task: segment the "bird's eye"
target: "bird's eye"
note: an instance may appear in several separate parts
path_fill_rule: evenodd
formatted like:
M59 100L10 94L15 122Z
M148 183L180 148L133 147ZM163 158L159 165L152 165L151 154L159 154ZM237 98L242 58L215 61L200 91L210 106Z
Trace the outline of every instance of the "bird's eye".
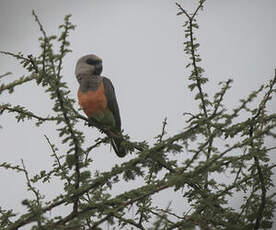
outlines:
M96 65L101 63L101 61L99 60L91 59L87 59L86 62L87 64L92 65Z
M78 82L82 81L81 80L81 76L79 74L77 77Z

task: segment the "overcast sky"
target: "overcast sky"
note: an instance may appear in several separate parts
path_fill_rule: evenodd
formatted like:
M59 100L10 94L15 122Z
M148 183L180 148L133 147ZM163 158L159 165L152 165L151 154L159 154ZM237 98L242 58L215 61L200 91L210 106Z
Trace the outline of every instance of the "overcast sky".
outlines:
M63 71L73 96L76 97L78 85L74 75L75 63L80 56L93 53L103 58L103 75L111 79L115 87L121 114L123 130L130 135L132 140L147 140L151 143L154 137L159 134L163 119L168 116L168 132L171 136L181 130L185 125L182 113L198 111L193 99L194 94L187 89L189 72L185 70L187 59L183 51L184 34L182 25L185 21L184 16L176 16L177 10L173 0L116 0L89 0L75 1L61 0L57 1L27 0L0 0L0 50L15 52L21 51L25 54L39 54L39 44L36 40L41 34L31 14L33 8L37 13L48 34L56 34L65 14L72 14L72 23L78 25L69 38L73 52L66 57ZM258 86L272 78L276 67L276 32L275 28L276 16L276 0L208 0L204 10L200 12L199 21L200 28L197 37L201 45L199 49L203 60L202 65L210 81L203 89L212 95L218 88L217 83L230 78L234 79L233 87L226 97L226 103L229 109L236 105L240 98L245 98L252 90L256 90ZM54 142L56 137L55 126L43 126L37 129L31 121L18 125L10 115L0 116L0 124L4 128L0 130L1 150L1 162L6 161L19 164L22 157L32 173L50 167L52 162L49 156L50 151L43 135L45 134ZM13 95L5 93L0 97L0 103L10 102L15 105L20 104L43 116L49 113L51 104L40 88L35 88L31 82L24 87L18 87ZM27 194L24 190L18 189L25 185L24 178L1 169L1 195L0 206L22 210L20 203ZM94 153L95 164L93 169L107 170L115 164L129 159L119 159L107 147ZM27 73L11 57L0 56L0 75L6 72L13 72L6 80L12 81ZM192 0L180 1L183 7L192 11L196 1ZM100 134L94 129L83 128L86 135L94 139ZM274 98L274 104L270 102L268 109L275 112L276 108ZM47 191L53 198L56 194L56 190Z

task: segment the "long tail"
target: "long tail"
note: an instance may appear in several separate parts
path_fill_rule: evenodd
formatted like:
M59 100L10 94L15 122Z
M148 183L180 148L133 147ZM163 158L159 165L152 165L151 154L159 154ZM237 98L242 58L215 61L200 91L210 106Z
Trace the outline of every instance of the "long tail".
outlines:
M127 150L126 148L122 143L122 139L114 137L112 137L111 142L111 144L114 150L117 155L117 156L122 158L123 157L127 154Z

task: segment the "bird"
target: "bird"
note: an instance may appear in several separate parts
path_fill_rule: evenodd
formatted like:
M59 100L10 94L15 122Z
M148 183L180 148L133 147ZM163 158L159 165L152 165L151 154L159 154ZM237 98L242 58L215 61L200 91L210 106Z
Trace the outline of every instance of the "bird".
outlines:
M82 57L77 61L75 69L75 73L77 80L79 84L78 95L78 101L80 106L89 119L95 120L101 124L108 126L115 135L110 137L111 139L111 144L114 150L118 157L124 157L127 153L126 147L122 143L122 138L117 138L121 136L121 120L119 108L116 96L114 87L110 79L101 75L103 68L102 63L102 59L97 56L93 54L89 54Z

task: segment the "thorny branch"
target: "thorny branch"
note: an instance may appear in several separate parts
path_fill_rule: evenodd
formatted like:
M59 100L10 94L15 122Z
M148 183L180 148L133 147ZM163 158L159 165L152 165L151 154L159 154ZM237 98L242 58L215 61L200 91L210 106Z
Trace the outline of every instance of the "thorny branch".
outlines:
M79 187L80 183L80 169L79 156L81 155L82 151L79 141L76 136L71 123L65 107L64 98L59 87L56 87L56 93L61 111L64 118L64 120L67 126L75 146L75 151L74 155L75 159L75 187L76 191ZM61 49L60 47L61 54L59 60L58 67L58 71L56 75L55 66L53 62L52 58L51 61L52 67L55 77L53 84L60 85L60 81L59 79L61 78L60 73L62 64L62 60L65 54L65 44L68 42L66 41L69 25L67 20L65 26L64 24L65 32L64 30L65 35L61 38L62 42ZM34 11L33 10L33 14L42 32L45 39L45 43L50 47L49 41L47 37L46 33L43 27ZM74 205L73 212L77 212L78 206L79 198L77 198L74 203ZM37 72L38 72L38 68L37 66L31 57L29 57L33 66L36 71Z
M258 209L257 213L258 213L254 228L254 230L258 230L261 224L262 219L266 201L266 193L267 193L265 180L263 171L259 161L258 155L254 154L254 160L258 173L259 180L261 185L261 203ZM274 78L270 83L268 92L265 95L259 106L258 110L256 114L252 119L253 121L257 119L260 115L262 120L263 118L264 120L264 112L266 104L271 95L273 91L273 88L276 83L276 68L275 70ZM255 129L260 128L258 129L262 131L264 123L261 123L259 127L251 125L250 130L250 134L249 132L250 137L252 137ZM250 144L252 151L255 149L255 144L253 139ZM261 139L256 139L260 140L261 143Z
M207 121L209 116L208 113L207 108L208 102L205 98L205 95L202 88L202 84L204 83L202 76L203 69L198 66L197 64L200 60L199 55L195 53L199 44L194 44L195 40L193 28L197 28L198 27L195 21L195 17L198 11L203 8L203 3L206 1L199 1L198 7L196 9L192 15L191 17L184 8L178 3L176 3L176 4L180 11L179 13L185 15L188 19L188 24L187 28L188 32L187 32L186 36L189 36L189 42L186 42L187 55L188 54L190 54L190 58L192 59L192 63L193 69L190 78L191 80L195 80L196 84L197 89L198 88L200 100L201 100L201 107L203 110L206 119ZM208 150L206 154L206 160L210 159L214 139L213 138L211 128L209 123L207 123L206 126L207 128ZM206 171L205 180L205 189L208 189L208 171ZM216 109L215 107L214 114L216 114L217 107ZM219 107L219 102L218 105Z
M34 118L40 121L56 121L59 119L55 117L46 116L48 117L43 117L36 115L33 113L20 106L16 106L12 107L8 104L3 104L1 105L0 106L0 113L1 115L4 111L13 112L23 115L24 117L26 116L28 118Z
M48 143L50 147L54 157L55 157L56 161L58 164L58 170L61 170L63 174L67 181L68 185L72 184L71 183L70 179L67 175L65 170L64 169L64 168L61 163L59 158L56 152L56 150L53 144L51 143L49 138L45 135L43 136L46 138L47 142Z

